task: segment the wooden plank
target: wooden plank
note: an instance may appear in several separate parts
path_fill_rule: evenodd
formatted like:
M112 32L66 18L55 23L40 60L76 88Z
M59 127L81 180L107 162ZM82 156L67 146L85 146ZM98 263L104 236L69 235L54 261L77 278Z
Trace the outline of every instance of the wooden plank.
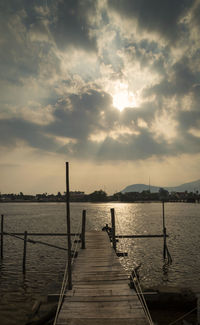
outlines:
M137 296L125 296L127 295L121 296L122 295L114 296L115 295L108 296L110 295L105 296L101 295L102 296L94 296L94 295L82 297L83 296L79 296L75 295L77 296L67 296L65 297L65 301L74 302L107 302L105 301L111 302L115 302L126 301L130 302L134 301L134 302L139 304L139 302Z
M130 296L134 296L134 292L131 291L127 289L120 289L118 285L118 287L114 289L104 289L90 288L86 287L82 288L72 289L72 291L66 293L66 296L72 296L76 295L79 296L81 295L82 297L87 296L122 296L120 297L126 296L124 297Z
M1 261L3 258L3 246L4 242L3 238L4 234L4 216L2 213L1 218L1 233L0 231L1 239L1 255L0 253L1 257Z
M67 319L62 320L57 323L57 325L62 325L66 324L69 325L102 325L102 319L96 318L90 318L92 319L84 318L76 318L78 319L70 318L65 318ZM105 319L104 317L103 321L103 325L144 325L148 324L146 322L143 318L134 319L134 324L132 318L128 319L129 318L124 319L114 318Z
M62 315L60 315L59 320L60 321L65 319L69 317L70 314L70 318L80 318L80 316L83 318L101 318L102 320L102 325L104 319L111 319L114 317L123 319L130 318L134 321L135 319L142 318L143 314L143 310L141 309L137 306L135 308L131 308L125 304L122 306L119 304L113 305L113 303L108 305L106 307L101 303L90 303L86 304L83 306L79 306L80 304L81 303L75 305L74 307L71 303L68 309L62 310Z
M85 325L127 325L146 325L148 324L141 304L134 290L130 289L128 285L129 280L118 259L107 235L105 232L88 232L86 235L86 249L80 251L77 259L73 268L73 285L72 290L66 292L64 301L56 324Z

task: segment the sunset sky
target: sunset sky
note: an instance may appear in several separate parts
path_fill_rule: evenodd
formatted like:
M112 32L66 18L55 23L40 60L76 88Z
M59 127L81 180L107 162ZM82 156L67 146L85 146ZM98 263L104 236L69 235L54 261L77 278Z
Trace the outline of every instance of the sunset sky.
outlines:
M163 186L171 186L199 179L200 161L200 1L187 0L42 0L2 0L0 4L0 172L0 192L5 193L15 192L34 193L46 192L55 193L65 190L65 161L70 161L70 174L71 190L81 190L89 193L100 188L110 193L122 190L125 186L136 183L148 183L150 178L152 185Z

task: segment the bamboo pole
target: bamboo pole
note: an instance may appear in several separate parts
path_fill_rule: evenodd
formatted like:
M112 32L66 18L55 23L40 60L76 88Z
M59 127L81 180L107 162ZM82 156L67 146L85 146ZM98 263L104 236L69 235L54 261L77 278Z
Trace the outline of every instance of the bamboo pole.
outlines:
M197 294L197 325L200 325L200 294Z
M4 216L2 213L1 218L1 259L3 259L3 243L4 235L3 237L4 233Z
M71 261L71 243L70 226L70 202L69 185L69 164L70 163L66 162L66 212L67 226L67 230L68 248L68 290L71 290L72 288L72 278Z
M163 258L166 259L166 234L165 219L165 210L164 201L162 201L162 208L163 224Z
M81 248L84 249L85 249L85 234L86 218L86 210L83 210L82 213L82 227L81 240L82 244Z
M114 250L116 251L116 245L115 230L115 212L114 208L111 208L111 216L112 232L112 241Z
M65 237L70 235L71 236L79 236L82 234L80 233L72 233L68 234L64 233L29 233L30 236L60 236L64 237L65 235ZM23 236L24 234L24 232L5 232L3 233L4 237L5 235L9 235L13 236L11 235ZM1 237L1 232L0 235Z
M164 237L164 234L154 234L156 235L151 234L147 235L149 234L145 235L115 235L115 238L160 238ZM168 237L167 233L166 236L167 237Z
M162 209L163 223L163 230L165 227L165 210L164 201L162 201Z
M26 230L24 233L24 243L23 258L23 274L25 274L26 270L26 259L27 245L27 237L28 235Z
M143 234L145 235L115 235L116 238L161 238L165 236L162 234L151 234L147 235ZM65 233L29 233L29 236L34 236L39 237L37 236L52 237L50 236L55 237L53 236L57 237L58 236L65 237L69 235ZM5 235L12 236L22 236L24 235L24 231L23 233L13 232L3 232L3 236L7 236ZM81 236L81 233L71 233L70 236ZM166 234L166 237L168 237L170 236ZM1 232L0 235L1 237Z

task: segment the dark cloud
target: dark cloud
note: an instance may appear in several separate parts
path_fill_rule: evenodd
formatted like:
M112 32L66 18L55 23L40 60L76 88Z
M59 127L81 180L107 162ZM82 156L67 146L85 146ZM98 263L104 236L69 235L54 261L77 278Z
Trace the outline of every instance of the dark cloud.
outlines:
M164 1L156 0L121 0L117 1L113 0L107 0L111 8L118 12L120 16L124 16L128 19L135 19L139 27L140 28L149 32L155 32L160 34L168 40L173 41L184 31L185 26L179 22L180 18L193 6L194 0L162 0Z
M16 0L15 2L11 1L5 1L1 2L0 27L1 39L0 62L0 76L1 80L5 80L12 84L16 84L23 85L23 79L30 78L37 78L41 71L41 67L48 64L53 66L52 70L59 72L60 67L60 63L54 52L55 52L54 45L51 38L53 38L58 47L63 50L70 47L74 47L88 51L92 51L96 49L96 41L90 32L90 17L94 17L96 10L96 1L92 1L88 0L84 1L78 0L68 1L60 0L55 2L47 0L47 4L38 0L34 1ZM46 77L49 77L47 73Z
M47 34L47 30L44 21L39 19L35 10L36 2L17 1L15 2L4 2L5 5L2 9L0 23L1 42L0 57L0 75L1 83L5 82L11 85L23 87L27 80L28 79L36 79L42 76L42 68L46 70L46 77L51 77L53 71L54 72L58 73L60 68L59 61L52 50L53 45L48 42L48 36L46 40L38 38L38 34Z
M81 139L86 138L93 132L99 130L104 130L109 126L103 123L103 119L101 116L101 112L110 107L111 103L111 96L102 91L98 91L93 89L89 89L86 91L79 95L73 94L69 95L67 99L61 102L60 101L57 103L57 107L54 113L55 121L50 124L46 127L46 131L56 135L68 137L73 138L77 138Z
M172 145L173 149L170 153L171 154L174 156L180 154L192 154L199 153L200 139L200 138L194 136L188 133L183 131L183 133L177 138L175 140Z
M0 58L0 76L1 80L6 80L13 84L21 84L20 79L31 75L35 76L37 75L39 63L36 55L34 55L34 50L30 50L27 45L26 40L24 43L23 35L23 31L19 34L19 28L23 29L21 22L20 16L12 16L7 17L3 17L0 21L0 25L1 37L3 36L3 41L1 45Z
M188 49L181 54L182 48L178 49L179 60L173 54L172 41L178 40L182 36L190 37L189 23L181 19L192 7L195 1L183 0L130 0L108 1L109 8L118 12L119 16L136 20L140 30L159 33L160 37L157 41L146 38L124 36L119 27L111 25L110 12L102 8L102 24L106 25L105 40L95 21L99 9L97 0L82 0L57 1L49 0L45 3L38 0L34 1L17 0L0 2L2 10L0 24L1 33L0 74L1 95L0 108L2 113L0 121L0 146L13 148L20 142L37 149L55 152L77 158L104 160L130 160L145 159L155 156L159 157L170 156L186 153L199 153L199 139L190 129L199 129L200 111L200 72L198 63L200 51L195 40L183 39L183 49L188 43L195 46ZM134 88L141 94L139 107L127 107L121 112L113 107L112 96L104 90L111 89L115 81L135 85L129 90L134 92ZM170 142L163 134L159 136L153 128L156 118L164 112L168 113L168 106L170 106L176 126L176 131ZM97 59L90 62L92 67L88 67L78 58L70 57L71 62L67 62L62 58L61 51L69 58L72 49L83 50ZM31 115L36 121L37 108L43 117L46 108L51 118L44 125L31 121ZM191 14L194 20L193 27L198 25L200 5L196 5L196 10L192 9ZM191 103L186 112L181 105L186 95L190 98ZM169 41L167 46L163 46L162 38ZM31 84L28 96L26 92L29 85L29 80ZM48 103L51 107L50 113L46 107ZM151 84L147 84L145 72ZM142 86L137 86L137 79ZM131 69L132 77L127 69ZM169 103L165 107L165 99ZM62 144L66 137L66 145ZM99 42L95 39L100 35ZM110 41L106 42L111 34ZM159 125L158 130L163 128Z
M138 160L145 159L154 156L163 156L168 154L170 150L167 143L157 143L153 138L153 134L147 131L145 131L139 135L122 135L116 139L109 136L107 136L105 140L100 142L96 142L88 140L86 141L81 141L81 140L77 143L70 146L71 155L76 158L89 159L100 161ZM68 149L68 146L66 146L60 150L62 153L66 153L66 149Z
M162 75L166 75L165 67L168 62L170 55L170 50L168 46L163 47L157 42L149 40L145 38L139 41L129 42L128 41L126 45L125 43L124 50L125 52L128 56L130 61L134 64L135 62L139 62L141 70L147 68Z
M168 67L168 75L166 74L162 80L158 83L144 90L144 96L154 95L160 96L173 97L174 95L178 96L182 96L195 91L195 87L200 81L200 70L192 68L192 58L183 57L173 65Z
M43 128L40 125L17 118L13 118L9 119L0 119L0 141L1 147L15 147L19 141L22 141L34 148L41 149L49 151L54 151L57 147L56 143L53 139L49 138L47 134L45 135Z
M67 146L60 151L63 153L69 152L73 157L80 159L91 159L99 161L141 160L150 158L151 157L156 157L161 159L170 156L177 156L183 154L190 154L199 153L200 138L194 136L187 133L182 134L182 137L177 137L174 141L169 143L163 139L156 141L153 133L147 130L143 130L139 135L122 135L115 139L109 136L103 141L99 142L94 142L89 140L85 141L79 141L75 144Z
M117 113L113 114L110 96L103 92L90 89L80 95L71 95L67 100L58 102L54 115L55 121L47 125L39 125L19 118L5 119L0 120L0 138L1 146L8 146L12 147L17 145L19 141L23 141L33 148L56 152L71 157L85 159L95 159L100 161L111 160L136 160L145 159L155 156L160 157L171 156L186 153L198 153L199 149L200 139L188 133L191 127L198 127L199 111L183 112L177 113L177 121L179 121L178 134L170 143L161 136L158 140L155 136L153 129L147 128L141 128L138 124L138 119L143 119L150 126L153 122L157 111L159 107L153 103L144 105L140 108L136 109L127 108L121 114L115 109ZM69 143L62 145L55 139L60 136L72 139ZM125 128L123 133L117 133L123 127L138 132L131 134L127 133ZM105 132L105 139L101 141L101 132ZM110 135L109 131L117 131L115 136ZM91 140L90 136L95 134L97 140Z
M172 69L174 72L173 79L174 87L176 84L176 89L175 87L176 92L181 94L189 92L195 83L196 84L199 80L200 82L200 75L199 71L192 71L191 63L188 58L183 57L182 59L173 65Z
M116 139L111 138L109 135L104 141L95 143L89 140L87 141L80 141L76 144L70 145L70 149L66 152L70 152L73 157L80 159L91 159L99 161L141 160L150 158L151 157L163 158L169 156L177 156L181 154L191 154L198 153L199 149L200 139L188 134L184 134L184 138L179 138L175 139L172 143L169 143L163 139L158 142L154 138L154 134L148 130L144 130L138 135L122 135ZM68 147L67 146L60 151L65 154Z
M177 120L178 118L180 128L184 133L187 132L188 129L193 128L199 129L200 123L200 109L197 111L192 110L190 111L182 111L178 112L177 116Z
M162 144L162 145L158 144L153 138L153 134L146 130L138 135L127 135L121 136L117 139L107 138L102 144L98 153L98 159L105 160L103 159L114 160L132 160L145 159L156 155L158 156L166 154L167 150L166 149L166 145Z
M196 0L196 3L195 10L193 10L192 15L192 22L199 30L200 28L200 4L199 0Z
M17 15L21 15L21 20L23 25L27 31L33 31L39 34L46 35L50 42L52 35L55 42L60 49L64 49L71 46L84 49L87 51L95 50L96 46L96 40L91 34L91 28L90 19L96 15L96 10L97 0L87 0L83 1L79 0L70 0L66 1L62 0L55 1L49 0L47 2L38 0L34 1L18 0L14 1L8 0L1 3L1 9L7 19L14 17Z
M96 15L96 10L97 0L87 0L83 1L79 0L67 0L69 1L59 0L54 8L55 12L54 13L55 17L50 26L50 30L58 47L61 49L64 49L70 46L75 46L78 48L82 48L87 51L96 50L96 41L93 35L92 37L91 34L90 27L91 29L90 18Z
M138 119L142 119L148 124L152 123L154 119L156 111L159 109L157 104L155 102L151 102L149 101L148 103L144 103L144 104L137 108L127 108L123 110L119 116L118 120L121 125L125 127L127 126L132 128L135 127L137 128L138 126Z
M191 90L192 95L193 93L194 98L194 102L195 108L199 107L200 99L200 83L198 84L194 84Z

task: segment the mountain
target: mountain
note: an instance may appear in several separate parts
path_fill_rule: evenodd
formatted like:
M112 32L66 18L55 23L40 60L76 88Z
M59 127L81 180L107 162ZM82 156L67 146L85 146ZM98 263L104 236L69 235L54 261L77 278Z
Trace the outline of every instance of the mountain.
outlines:
M184 191L193 192L200 191L200 178L199 180L187 183L182 184L178 186L173 187L159 186L150 186L150 190L152 194L153 193L159 192L159 190L161 187L169 191L170 192L186 192ZM121 191L122 193L131 192L141 192L145 190L149 190L149 185L141 184L134 184L128 186Z

